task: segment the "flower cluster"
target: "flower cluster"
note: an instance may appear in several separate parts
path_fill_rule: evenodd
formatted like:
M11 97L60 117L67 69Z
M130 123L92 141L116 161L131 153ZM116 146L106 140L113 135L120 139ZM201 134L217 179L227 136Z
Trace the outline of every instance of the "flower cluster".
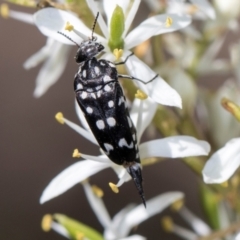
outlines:
M34 14L30 14L9 10L6 4L1 6L1 16L13 18L35 26L46 38L46 45L24 62L23 67L28 70L44 62L36 79L35 97L41 97L57 82L66 67L70 51L73 45L79 45L87 39L95 39L104 46L104 53L98 58L113 62L125 62L124 67L116 69L121 75L132 79L132 83L124 85L127 95L127 103L130 110L130 118L137 131L137 143L142 167L157 163L159 158L182 158L184 163L198 176L202 176L200 187L201 201L208 223L204 222L188 209L182 202L184 196L182 192L173 191L166 192L146 201L147 206L130 204L111 217L103 201L101 188L90 185L89 178L105 169L110 168L115 172L118 178L117 183L108 182L115 194L123 184L131 179L126 166L118 165L111 161L100 147L98 156L90 155L87 151L83 153L75 149L72 157L81 159L68 167L54 177L42 193L39 203L44 203L64 193L78 183L82 184L88 201L104 230L101 234L92 227L61 214L47 215L43 221L43 230L53 230L69 239L142 240L147 238L138 234L131 234L132 228L167 208L181 203L177 211L193 230L188 230L173 222L170 217L164 217L162 221L164 229L185 239L239 239L240 229L238 221L240 214L238 199L240 198L238 169L240 164L240 86L240 73L239 69L240 57L240 41L238 40L229 47L229 57L222 57L222 50L228 39L228 33L236 34L239 30L240 0L225 1L221 0L179 0L160 1L154 0L107 0L97 1L91 0L81 1L48 1L37 4L39 8ZM56 119L59 123L65 124L99 148L99 145L76 101L75 108L80 124L76 124L64 117L62 113L56 113ZM34 6L32 1L15 0L12 2L26 6ZM212 89L213 78L218 80L220 75L227 79L223 82L216 81L217 88ZM93 20L92 16L99 16L94 30L88 22ZM140 22L137 18L141 17L140 10L151 14ZM149 134L152 128L158 130L158 134ZM85 19L78 17L86 11ZM209 154L211 149L211 155L208 159L203 157ZM138 9L143 5L149 10ZM144 133L147 138L142 138Z

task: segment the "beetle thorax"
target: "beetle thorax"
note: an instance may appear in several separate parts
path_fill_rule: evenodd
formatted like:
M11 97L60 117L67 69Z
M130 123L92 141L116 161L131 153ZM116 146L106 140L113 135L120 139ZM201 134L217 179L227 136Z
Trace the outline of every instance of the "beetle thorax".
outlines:
M77 51L75 58L75 59L77 63L81 63L83 62L91 59L100 53L104 48L100 43L96 42L96 38L92 39L91 39L83 41L80 45L78 50Z

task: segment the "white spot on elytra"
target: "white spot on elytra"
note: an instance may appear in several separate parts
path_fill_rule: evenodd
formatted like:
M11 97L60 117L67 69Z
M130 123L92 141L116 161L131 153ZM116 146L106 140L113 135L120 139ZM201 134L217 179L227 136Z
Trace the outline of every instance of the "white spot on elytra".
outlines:
M100 64L100 65L105 66L106 64L105 63L101 61Z
M78 83L76 87L76 91L77 90L83 89L83 87L81 83Z
M82 74L83 78L86 78L86 70L83 70Z
M116 125L116 121L113 117L109 117L108 119L107 117L107 121L108 125L112 127Z
M98 91L97 93L97 97L100 98L101 96L101 91Z
M123 139L120 139L118 144L120 148L121 147L125 146L129 148L133 148L134 146L133 147L133 142L132 142L129 144L127 143L125 138L121 138Z
M114 103L111 99L108 103L109 108L112 108L114 105Z
M100 71L99 67L95 66L94 68L96 75L99 75Z
M105 85L104 90L107 92L111 91L111 87L109 85Z
M97 86L95 89L98 91L99 90L103 87L101 86Z
M105 75L103 78L104 83L105 82L108 82L112 80L108 75Z
M82 100L83 99L87 98L87 92L83 91L81 95Z
M87 107L86 110L90 115L93 111L94 110L90 107Z
M104 146L106 150L106 154L109 154L110 150L113 150L114 149L112 145L107 143L104 143Z
M124 103L124 99L123 96L119 98L118 106L119 105L120 107L121 103Z
M134 134L132 134L132 137L135 142L136 140L136 135Z
M91 93L92 98L96 99L96 97L95 93Z
M139 154L137 152L136 157L137 160L139 158Z
M88 92L93 92L93 89L92 88L88 88L87 91Z
M101 130L105 128L105 125L103 120L98 120L97 119L96 124L99 130Z

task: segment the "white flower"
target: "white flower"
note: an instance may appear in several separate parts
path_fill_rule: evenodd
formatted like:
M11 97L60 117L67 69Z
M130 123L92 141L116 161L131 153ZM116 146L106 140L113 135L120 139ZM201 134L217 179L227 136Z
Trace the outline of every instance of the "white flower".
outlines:
M80 182L102 170L110 167L115 171L118 176L119 180L116 187L120 187L125 182L130 180L131 178L124 167L116 164L109 160L106 155L96 156L92 156L84 154L80 155L87 160L77 162L64 170L51 181L44 191L39 202L43 203L63 193ZM169 137L161 139L158 139L139 144L140 158L145 159L152 157L156 157L177 158L203 155L207 155L210 149L210 147L208 143L204 141L200 141L192 137L186 136L177 136L173 137ZM155 113L157 104L150 99L142 101L135 99L131 112L131 117L138 133L138 143L141 137L143 132L150 123ZM77 125L62 117L59 120L66 124L89 140L97 145L96 141L88 127L82 113L77 105L76 109L80 120L86 128L85 129Z
M43 66L42 66L36 79L36 87L34 91L34 97L41 97L59 78L65 69L67 63L68 57L71 47L71 46L63 44L51 38L48 38L45 45L37 52L28 59L27 59L23 65L26 70L30 69L35 67L44 62ZM5 11L8 11L7 14L10 17L23 22L34 25L33 15L12 10L9 10L6 5L4 5Z
M138 205L134 204L129 204L118 212L112 219L101 197L97 196L96 192L92 186L86 181L82 182L86 196L91 207L103 228L104 228L103 235L104 240L146 240L147 238L137 234L132 235L128 236L131 231L134 227L147 220L153 216L158 214L175 202L184 199L184 194L180 192L176 191L172 192L167 192L159 195L151 199L146 202L148 208L144 208L142 204ZM59 223L52 220L50 216L49 221L47 216L45 219L47 231L52 229L61 235L67 238L70 238L68 231L64 226Z
M178 225L174 223L170 217L164 217L162 220L162 224L165 230L172 233L176 235L182 239L189 240L195 240L201 238L201 236L208 236L212 231L210 227L202 220L188 209L188 208L184 206L176 212L183 218L183 220L193 229L191 230L187 229Z
M42 66L36 79L36 87L34 91L34 97L41 97L52 85L56 83L64 71L66 67L68 59L68 56L70 52L71 46L66 45L59 42L50 38L47 38L46 45L28 59L24 64L24 69L29 69L35 67L40 63L44 62L43 66Z
M124 30L122 35L122 39L124 42L124 48L123 59L130 55L130 49L134 47L153 36L178 30L185 27L190 24L191 18L185 15L169 14L156 15L147 19L129 33L128 33L130 26L139 6L140 2L139 0L135 0L133 3L131 8L128 13L124 12L125 19L124 26ZM91 36L91 29L88 29L82 22L71 13L51 8L47 8L37 12L34 17L36 25L37 25L42 33L48 36L67 44L74 44L64 37L57 33L59 31L64 33L74 40L76 42L81 43L83 36ZM135 81L137 85L155 101L162 104L173 106L181 107L181 99L175 90L170 87L161 77L157 77L152 83L146 85L140 82ZM131 75L142 80L147 81L154 77L156 74L146 65L136 57L132 55L126 63L126 67ZM99 36L95 34L98 38L98 40L105 48L106 53L101 57L113 61L115 58L109 46L110 39L109 39L111 30L109 24L106 25L101 14L98 19L98 23L103 33L104 37ZM103 1L103 5L108 23L111 20L113 12L117 4L125 11L129 3L129 0L123 0L121 1L111 1L111 5L108 1ZM88 0L89 7L96 17L98 10L93 0ZM74 30L70 33L65 31L65 26L67 22L74 26Z
M191 4L184 0L169 0L168 3L168 12L174 13L179 11L186 14L192 15L196 18L201 19L206 19L205 15L206 16L212 19L215 19L216 15L215 14L215 10L207 0L190 0Z
M207 122L209 131L211 131L211 136L214 142L218 148L223 146L226 142L233 138L239 137L240 131L240 125L238 121L228 112L221 106L221 101L224 97L229 99L239 105L240 101L240 92L238 87L236 83L232 80L228 80L220 87L216 93L212 94L213 93L207 94L202 96L203 101L204 100L207 113L204 118L204 115L202 109L198 109L199 113L199 117L202 118L201 122L204 126Z
M104 239L109 240L119 239L120 240L126 239L130 240L135 239L139 240L144 238L138 235L127 237L132 229L144 221L157 214L158 214L173 203L183 198L184 194L180 192L169 192L161 194L147 201L146 200L147 209L141 204L137 206L134 204L129 204L119 212L111 219L107 210L101 198L97 197L93 192L91 187L88 182L83 182L84 189L89 202L99 221L104 228Z
M238 18L240 14L240 1L236 0L227 0L229 1L221 0L214 0L213 2L217 9L219 13L227 19L231 19Z
M234 173L238 168L240 164L240 138L236 138L227 142L227 144L222 148L215 152L206 163L202 172L204 180L207 183L222 183L228 180Z

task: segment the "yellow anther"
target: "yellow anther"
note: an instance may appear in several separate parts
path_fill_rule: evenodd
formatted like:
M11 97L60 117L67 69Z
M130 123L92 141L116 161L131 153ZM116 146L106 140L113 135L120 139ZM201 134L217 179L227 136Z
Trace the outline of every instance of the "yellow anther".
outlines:
M160 161L160 159L153 157L152 158L148 158L144 159L141 160L141 165L143 166L147 166L152 165Z
M144 100L148 98L148 95L142 91L138 89L135 95L135 97L141 100Z
M51 230L51 225L53 220L51 215L50 214L46 214L43 218L41 224L41 228L42 226L43 231L47 232Z
M81 156L81 154L78 149L74 149L72 156L74 158L80 158Z
M224 181L226 182L221 183L221 186L225 188L229 187L228 186L228 181Z
M95 185L90 186L92 187L92 190L97 197L102 198L104 194L103 190L97 186Z
M173 226L174 228L173 223L172 219L168 216L164 216L166 217L163 217L161 221L163 229L167 232L172 232L173 230Z
M232 114L239 122L240 120L240 106L237 105L237 104L226 98L224 98L221 100L221 104L225 109L226 110Z
M109 181L109 185L110 187L114 193L118 193L119 191L118 187L114 184L110 182Z
M171 209L174 211L178 211L182 208L184 204L184 200L182 199L180 199L176 201L171 205Z
M192 5L188 7L187 10L187 14L193 15L194 14L199 10L197 6L196 5Z
M123 51L122 49L114 49L113 53L116 59L117 60L118 60L122 57Z
M70 31L72 31L74 28L73 24L72 26L68 21L65 26L65 30Z
M0 9L0 15L4 18L8 18L9 16L9 8L7 4L1 4Z
M58 112L55 116L55 118L59 123L64 124L64 117L62 113L60 112Z
M76 238L76 240L82 240L86 237L85 236L82 232L77 232L75 236Z
M171 26L173 22L173 19L171 17L167 17L165 24L165 25L167 28Z

